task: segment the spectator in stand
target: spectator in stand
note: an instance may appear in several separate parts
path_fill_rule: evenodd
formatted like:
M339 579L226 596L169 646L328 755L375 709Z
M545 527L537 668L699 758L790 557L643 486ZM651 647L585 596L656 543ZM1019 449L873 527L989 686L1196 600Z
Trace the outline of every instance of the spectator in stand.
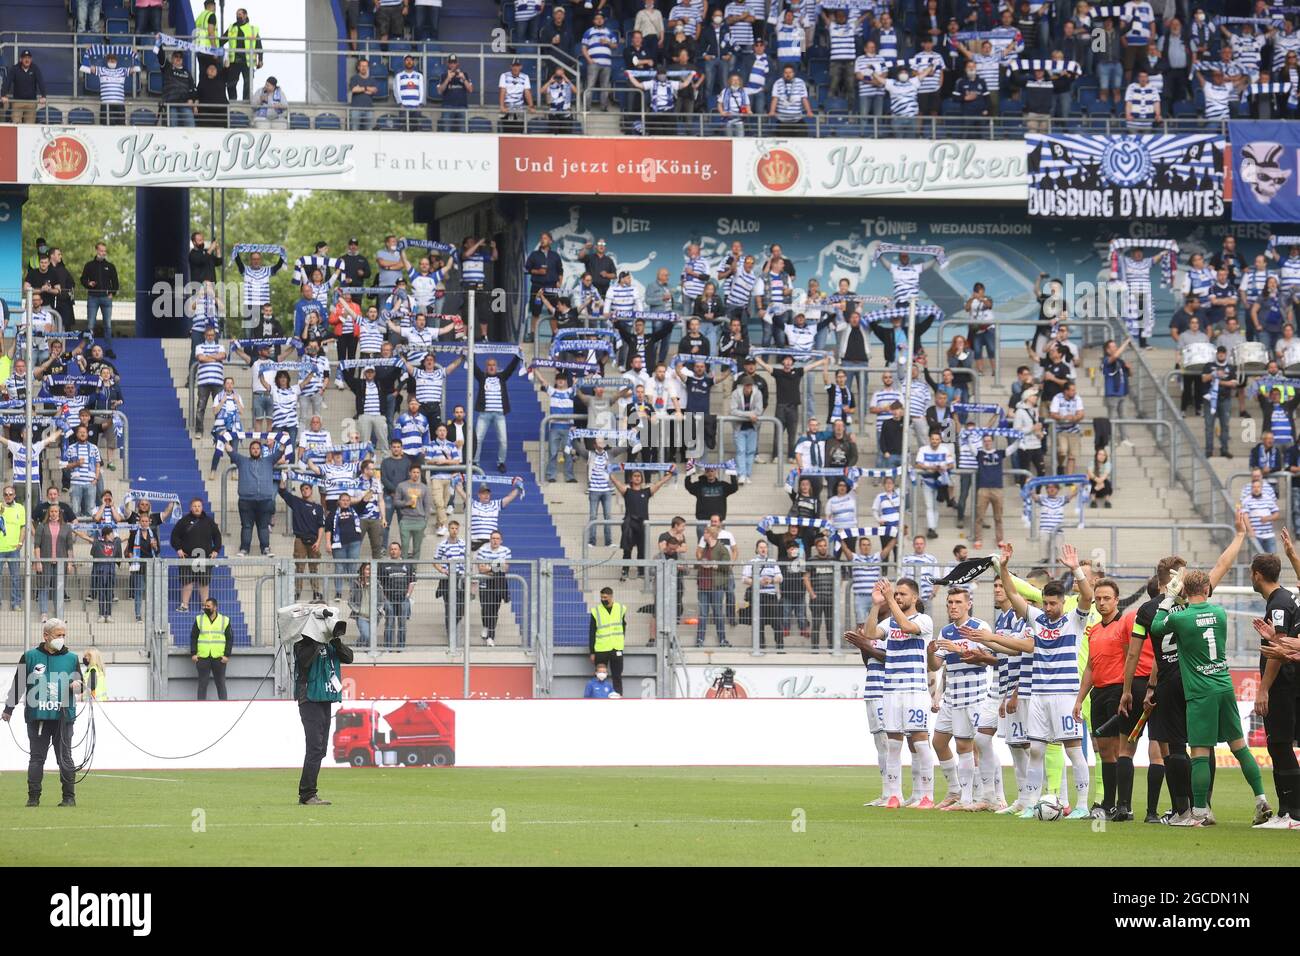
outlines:
M1129 393L1129 384L1132 372L1129 364L1122 359L1122 354L1132 344L1129 338L1122 346L1109 339L1105 344L1102 366L1104 401L1107 418L1113 421L1124 417L1124 403ZM1115 426L1114 434L1127 448L1132 443L1123 437L1123 426Z
M508 563L512 556L511 550L503 544L502 533L498 530L493 530L487 545L479 548L475 555L479 576L479 597L482 628L481 636L487 646L494 646L501 604L509 600L509 588L507 579Z
M66 589L66 579L69 568L68 561L72 556L74 536L73 528L60 507L51 507L46 510L43 519L35 531L32 572L36 577L36 588L42 623L48 619L52 592L55 612L54 617L62 618Z
M507 385L521 363L521 356L516 353L504 370L498 370L497 359L489 357L481 370L475 362L472 371L478 385L475 395L475 408L476 414L474 463L479 464L481 460L485 435L490 427L494 430L497 440L497 470L504 475L508 441L507 419L510 413L510 398Z
M653 57L658 55L659 49L666 36L666 26L663 15L657 8L656 0L642 0L642 9L638 10L634 18L633 31L642 35L645 47L649 51L649 55Z
M0 106L7 108L12 105L11 121L16 124L36 123L36 108L46 106L46 87L40 68L34 63L31 50L26 49L21 52L17 65L5 75L3 85L0 89Z
M270 557L270 522L274 515L274 505L276 494L275 467L287 449L277 444L273 452L265 452L262 442L255 439L249 443L247 455L240 453L228 441L222 446L238 471L238 505L241 527L238 557L246 556L250 546L254 527L256 527L260 550L263 557Z
M356 131L366 131L372 129L374 124L373 103L379 91L379 83L371 76L369 61L363 57L357 60L356 71L349 80L350 111L349 116L349 128ZM353 283L361 286L362 281Z
M1259 399L1264 429L1271 430L1275 441L1284 450L1289 448L1296 441L1294 421L1295 408L1300 401L1300 393L1288 385L1285 398L1281 388L1275 386L1270 389L1267 398L1261 395Z
M597 10L592 17L592 26L582 35L581 48L582 58L586 61L585 80L588 92L584 106L590 110L594 92L599 92L600 109L607 110L612 106L612 52L618 42L617 33L606 27L605 16Z
M253 114L253 127L259 129L288 129L288 102L275 77L268 77L262 88L257 91L252 100Z
M355 411L359 433L363 442L372 441L378 448L388 443L388 422L384 411L387 398L391 393L397 370L391 367L385 367L386 376L380 380L375 366L364 366L362 378L354 378L351 384L355 399Z
M106 243L98 242L95 246L95 256L83 266L80 282L87 290L87 331L91 336L95 335L98 316L102 313L104 328L105 354L112 358L116 357L112 347L112 330L111 323L113 298L120 288L117 272L113 263L108 260Z
M408 561L402 561L402 547L396 542L391 542L388 551L388 560L380 562L378 566L378 582L386 618L382 648L401 650L405 648L407 623L411 613L411 597L415 588L417 577L415 566Z
M412 0L413 10L410 11L412 18L411 23L413 39L418 43L438 40L443 0Z
M380 50L387 54L389 39L401 40L405 32L405 18L408 10L409 0L374 0L375 20L375 33L380 38Z
M415 58L409 54L403 58L403 69L394 74L390 85L394 102L400 107L404 120L404 125L407 132L417 131L419 127L418 121L419 111L426 102L426 83L424 73L415 68Z
M571 21L566 8L556 3L551 11L551 15L541 27L539 39L541 44L554 46L566 54L571 54L575 44Z
M226 72L227 96L229 101L239 101L239 78L244 78L243 100L248 100L252 92L251 79L253 69L261 70L263 63L263 50L259 30L249 22L248 10L240 8L236 10L234 22L227 28L221 44L226 47L228 66Z
M188 253L189 281L193 283L216 282L216 269L220 263L221 251L219 243L214 242L210 247L205 245L203 231L195 231L191 236L191 247Z
M324 601L322 580L318 573L324 539L325 517L324 509L314 500L312 485L304 483L300 486L299 495L295 496L287 490L288 476L287 471L282 477L278 490L279 496L283 499L291 514L291 532L294 538L293 553L295 564L294 589L294 601L298 600L304 579L310 580L312 587L312 601Z
M1253 477L1249 486L1242 491L1241 508L1249 518L1255 543L1261 552L1269 554L1276 553L1276 531L1275 526L1280 517L1276 496L1260 477Z
M393 495L394 510L398 525L402 551L408 559L417 560L421 557L423 539L427 529L431 498L429 486L423 481L423 471L419 464L409 465L406 479L397 486Z
M190 511L180 519L172 529L169 543L179 557L197 559L209 559L217 556L223 546L221 534L213 518L204 512L202 499L195 498L190 501ZM207 601L211 570L207 564L193 564L183 561L179 568L181 592L178 610L182 613L188 613L190 595L196 584L199 588L201 601Z
M186 65L183 51L175 48L167 58L160 55L160 46L155 43L154 54L159 60L162 82L161 101L166 108L166 125L173 127L195 127L195 109L198 103L196 83L192 73Z
M526 129L526 114L534 108L531 78L522 71L522 61L516 58L512 60L508 71L500 75L498 82L498 103L500 114L499 131L503 133L522 133Z
M1202 389L1206 396L1206 406L1204 410L1206 458L1211 457L1214 443L1215 421L1219 423L1219 435L1220 455L1226 458L1232 458L1229 448L1229 427L1233 393L1240 391L1237 367L1229 362L1227 348L1223 345L1218 345L1215 361L1209 365L1202 376Z
M97 487L101 481L100 454L97 446L88 440L88 428L83 425L78 425L63 451L61 469L70 472L71 503L75 513L81 518L89 515L94 506Z
M360 512L353 506L351 493L344 491L339 494L336 507L326 523L326 536L336 568L334 579L335 600L342 599L342 582L355 576L364 534L362 530Z
M469 104L468 96L474 92L474 84L460 67L458 56L452 53L447 60L447 68L437 87L440 98L441 111L438 126L439 131L464 132L467 128L467 119Z
M736 475L728 470L728 480L724 481L719 478L717 467L705 467L703 479L693 472L685 480L685 490L696 499L695 517L699 525L698 530L701 534L704 527L712 517L716 516L721 520L725 521L727 513L727 498L738 491L739 485Z
M1282 470L1288 460L1284 450L1275 446L1273 433L1266 429L1261 435L1261 441L1253 447L1249 457L1249 465L1252 470L1258 469L1262 475L1270 475Z
M208 62L197 85L197 115L196 126L204 128L224 128L228 126L228 108L227 67L213 62Z
M1058 474L1073 474L1079 456L1082 431L1081 423L1085 414L1082 398L1078 396L1076 384L1071 380L1060 394L1053 398L1049 411L1050 418L1056 423L1057 437L1056 465Z
M129 584L134 603L134 618L136 623L142 622L142 608L145 595L147 568L146 562L154 562L161 554L161 544L157 526L152 519L159 517L140 510L136 515L135 525L129 530L123 549L123 555L128 561Z
M1112 468L1107 449L1103 448L1097 448L1094 454L1094 460L1086 472L1090 485L1090 496L1089 507L1096 509L1098 500L1104 503L1104 507L1108 509L1112 507L1111 497L1113 493L1111 478Z
M99 80L101 104L100 117L100 125L124 125L126 121L125 103L127 90L126 85L131 76L140 72L140 67L133 62L128 66L119 66L118 54L111 49L105 56L104 66L89 64L81 66L80 72L89 75L95 75Z

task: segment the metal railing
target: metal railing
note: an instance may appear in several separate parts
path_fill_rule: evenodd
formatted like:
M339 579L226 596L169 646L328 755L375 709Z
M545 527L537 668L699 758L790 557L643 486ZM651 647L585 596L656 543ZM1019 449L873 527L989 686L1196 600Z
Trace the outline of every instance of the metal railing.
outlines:
M1179 554L1182 550L1179 545L1180 535L1194 531L1212 531L1221 532L1230 537L1235 533L1235 525L1222 523L1186 522L1180 521L1171 525L1167 522L1127 522L1120 524L1088 524L1089 529L1107 531L1109 535L1109 555L1118 555L1119 532L1145 531L1143 532L1166 531L1170 534L1170 554Z

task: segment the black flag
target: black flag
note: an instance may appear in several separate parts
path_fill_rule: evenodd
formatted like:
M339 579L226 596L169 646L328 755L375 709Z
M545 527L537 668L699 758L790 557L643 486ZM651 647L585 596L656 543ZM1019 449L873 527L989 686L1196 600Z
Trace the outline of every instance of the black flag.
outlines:
M986 570L992 567L992 557L983 557L981 558L973 558L962 561L943 578L933 580L934 585L944 585L952 587L961 587L980 577Z

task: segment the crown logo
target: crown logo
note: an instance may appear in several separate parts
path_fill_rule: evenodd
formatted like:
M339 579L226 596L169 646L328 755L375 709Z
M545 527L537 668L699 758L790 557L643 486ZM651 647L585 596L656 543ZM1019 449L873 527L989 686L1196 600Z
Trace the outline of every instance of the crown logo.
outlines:
M783 191L792 187L798 179L800 169L798 160L793 154L783 149L774 149L757 163L756 170L759 179L763 186L772 191Z
M88 164L88 155L84 146L77 140L71 137L60 136L45 146L41 154L41 164L45 171L57 179L64 180L75 179L84 172Z

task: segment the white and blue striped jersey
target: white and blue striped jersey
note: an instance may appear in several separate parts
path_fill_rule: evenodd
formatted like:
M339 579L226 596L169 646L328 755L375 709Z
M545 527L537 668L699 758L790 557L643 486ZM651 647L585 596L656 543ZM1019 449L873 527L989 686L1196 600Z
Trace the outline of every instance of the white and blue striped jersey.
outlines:
M802 58L804 38L804 28L797 23L789 25L782 23L776 26L776 54L779 62L794 61L800 61Z
M1025 655L1019 654L1010 655L997 650L998 663L995 682L990 683L989 698L1005 700L1015 693L1020 697L1026 698L1032 695L1032 682L1029 668L1022 666L1032 660ZM1026 625L1025 620L1012 608L998 613L992 629L995 634L1003 634L1015 637L1020 637Z
M1266 288L1268 278L1275 276L1275 272L1268 269L1260 270L1253 268L1244 269L1238 287L1247 302L1252 303L1258 300Z
M842 496L833 496L828 499L827 506L828 515L833 528L838 529L852 528L857 526L857 496L851 492Z
M988 689L988 665L963 661L960 652L947 652L940 655L946 671L946 680L943 695L944 702L955 707L968 707L976 705L985 697ZM959 625L950 623L941 629L940 637L969 650L980 650L982 645L963 638L958 629ZM964 624L977 629L987 629L987 623L975 618L969 618Z
M610 465L609 457L607 452L598 452L593 450L589 456L588 481L588 493L608 493L613 489L609 479Z
M893 386L889 388L881 388L872 394L870 404L873 408L883 406L887 409L895 401L902 402L902 392ZM876 430L878 439L885 421L892 417L891 413L887 410L876 414Z
M748 21L740 20L728 25L732 42L735 47L747 49L752 47L754 39L753 24ZM742 2L731 2L725 7L724 14L727 19L742 16L747 12L746 4Z
M504 408L503 404L502 391L503 386L500 379L496 376L486 376L483 382L484 403L486 412L502 413Z
M301 361L311 366L310 371L314 373L312 379L305 385L301 385L301 380L306 375L306 370L300 373L300 381L301 393L303 397L312 397L322 392L330 372L330 361L325 355L318 355L314 357L309 355L304 355Z
M1300 256L1289 256L1281 261L1279 271L1279 284L1282 289L1292 289L1300 285Z
M920 589L920 596L923 601L929 602L934 592L934 578L938 568L938 562L934 555L926 553L920 554L912 553L902 558L901 565L905 575L916 580Z
M413 326L403 332L403 336L407 344L406 358L414 367L421 365L430 347L435 344L438 338L437 330L426 325L423 329Z
M28 477L28 459L26 443L4 439L5 443L12 457L12 470L11 481L16 486L24 484ZM31 481L33 485L39 486L41 481L41 453L49 444L51 439L47 438L34 443L32 447L31 468Z
M932 50L928 52L924 51L919 51L911 57L909 64L914 74L926 69L933 69L934 72L925 76L917 76L919 94L926 94L939 91L943 80L944 60L942 55Z
M1077 393L1073 399L1067 397L1062 391L1053 397L1050 408L1050 412L1055 415L1071 416L1083 410L1083 399ZM1058 422L1055 426L1060 434L1082 434L1082 420L1074 422L1066 423Z
M313 431L307 428L299 432L297 447L304 449L303 459L318 464L324 463L325 453L317 449L332 446L333 438L328 430Z
M905 265L901 263L888 263L888 267L892 277L894 303L899 305L919 297L919 285L921 274L924 270L924 265L912 262Z
M611 316L618 317L629 317L637 310L637 292L634 286L618 283L609 287L607 295L607 302Z
M885 535L897 538L899 526L901 522L901 499L897 490L893 492L881 492L877 494L873 502L873 510L878 522L885 528Z
M746 81L745 89L751 96L757 93L761 93L765 90L770 67L770 57L765 53L760 56L755 56L751 64L749 74Z
M910 77L905 81L891 79L885 81L885 87L890 96L890 114L894 116L913 117L917 116L919 112L917 97L920 87L919 81Z
M499 519L501 510L501 499L491 499L485 503L475 496L471 508L471 518L470 537L472 541L488 539L494 531L498 530Z
M883 56L891 60L896 60L898 56L899 43L897 30L891 27L890 29L877 31L876 39L878 52Z
M422 454L428 459L443 459L453 464L462 462L461 452L454 442L450 440L433 438L425 447Z
M852 593L856 595L869 595L881 576L881 559L879 553L864 555L854 552L851 562L852 586Z
M464 561L466 553L466 546L463 540L452 541L444 540L438 545L435 555L435 559L453 566ZM448 572L453 571L454 567L449 567Z
M500 573L506 570L505 566L512 558L512 550L503 544L498 548L493 548L490 544L482 547L475 553L474 560L477 565L488 565L490 569L488 573Z
M225 370L224 362L204 362L196 363L197 369L196 385L201 386L213 386L220 387L224 384ZM225 357L226 349L219 343L200 342L195 348L195 356L216 356Z
M748 308L752 300L759 276L756 270L746 271L742 265L735 270L728 280L726 295L726 305L731 308Z
M371 320L365 316L360 316L357 322L358 352L363 353L373 352L378 353L381 349L385 335L386 327L382 319Z
M1139 127L1150 127L1154 121L1156 109L1160 103L1161 97L1160 91L1153 85L1141 86L1135 82L1130 84L1126 90L1124 101L1131 111L1130 126Z
M357 472L355 464L347 463L332 464L328 462L321 466L325 500L330 501L336 501L342 492L351 488L355 481Z
M1275 523L1266 519L1278 512L1276 497L1268 493L1271 489L1265 483L1265 492L1258 497L1251 495L1248 488L1241 501L1241 507L1246 513L1251 523L1252 531L1256 538L1267 539L1275 538Z
M432 371L416 367L414 376L416 385L416 398L422 404L442 401L446 382L446 373L444 368L436 365Z
M1235 88L1227 83L1216 83L1208 81L1203 84L1204 102L1204 117L1208 119L1229 119L1230 104L1235 95Z
M1054 531L1062 527L1064 523L1064 510L1069 501L1064 495L1058 494L1054 496L1044 494L1038 499L1039 511L1039 531Z
M418 412L414 415L407 412L397 417L394 426L394 436L401 441L404 453L412 458L421 454L430 437L429 423L426 417Z
M245 265L242 272L243 286L242 300L245 307L258 308L262 305L270 302L271 295L270 288L270 280L274 269L270 266L253 267L249 265Z
M688 298L695 298L702 295L706 279L700 276L707 276L709 272L708 262L704 258L697 256L685 260L683 268L682 279L683 294Z
M1216 278L1215 270L1207 266L1198 269L1189 267L1184 278L1183 291L1184 295L1193 294L1203 299L1208 296Z
M1155 14L1152 5L1144 0L1130 0L1123 5L1122 21L1130 24L1124 36L1129 45L1138 45L1144 47L1151 40Z
M392 86L396 100L400 106L406 109L416 109L423 105L425 98L425 77L420 71L416 70L407 71L403 70L394 74Z
M210 327L220 329L220 320L217 300L214 295L203 293L195 296L191 301L191 333L201 333Z
M854 68L855 74L862 74L864 78L857 80L858 93L859 97L882 97L885 93L884 88L871 82L870 77L875 74L885 73L892 64L892 61L878 55L869 55L865 54L856 58Z
M941 443L937 449L926 446L918 450L916 458L916 465L935 466L954 463L951 446ZM927 487L938 488L944 483L943 472L928 472L921 473L921 480Z
M285 388L273 385L270 390L273 404L272 423L274 429L280 429L296 427L298 423L298 406L301 389L295 383Z
M378 386L374 381L364 381L364 398L362 414L377 416L382 414L382 408Z
M1063 694L1076 695L1079 689L1078 648L1088 613L1087 608L1079 607L1057 620L1051 620L1044 611L1035 613L1031 625L1034 643L1032 674L1034 691L1038 694Z
M71 470L70 479L72 484L84 485L96 483L96 470L100 460L100 454L96 445L89 442L74 442L67 443L62 457L65 462L81 461L81 464L75 465Z
M917 612L909 616L908 620L920 626L920 634L909 634L902 631L891 616L877 626L877 638L885 640L884 692L889 693L926 693L928 689L927 648L933 637L933 622L929 615Z
M864 685L864 700L871 701L878 701L883 700L885 689L885 663L871 657L866 666L866 673ZM878 642L872 641L873 647L879 648Z
M1267 41L1267 37L1259 33L1247 36L1243 34L1231 34L1230 42L1234 57L1234 61L1240 65L1248 76L1253 76L1258 73L1261 59L1261 52ZM1275 58L1275 65L1274 69L1278 69L1285 57L1284 52L1280 58Z
M582 46L596 67L609 67L611 63L612 48L617 42L617 38L613 32L606 27L593 27L587 29L582 37ZM564 87L568 84L556 84Z
M531 79L522 71L517 77L508 72L500 74L498 86L505 89L505 109L510 110L521 110L526 106L525 93L531 86Z
M856 41L857 31L856 24L847 21L842 24L831 22L827 28L830 44L830 60L853 60L856 56Z

